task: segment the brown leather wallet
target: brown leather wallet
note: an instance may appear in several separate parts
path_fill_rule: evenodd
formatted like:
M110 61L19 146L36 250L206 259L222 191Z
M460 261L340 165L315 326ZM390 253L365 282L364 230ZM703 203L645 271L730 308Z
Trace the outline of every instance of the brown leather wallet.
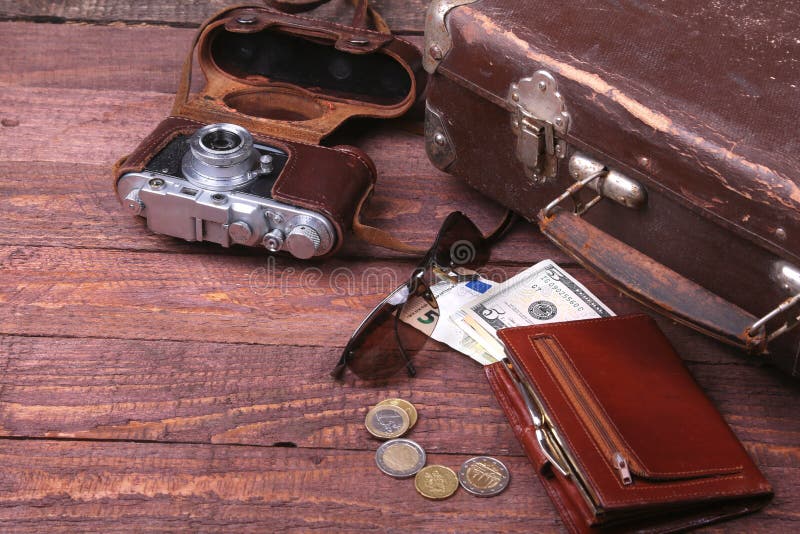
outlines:
M574 532L626 530L671 531L686 529L757 510L772 498L772 489L717 410L694 381L677 353L652 319L642 314L499 330L509 358L486 368L488 379L517 436L566 525Z

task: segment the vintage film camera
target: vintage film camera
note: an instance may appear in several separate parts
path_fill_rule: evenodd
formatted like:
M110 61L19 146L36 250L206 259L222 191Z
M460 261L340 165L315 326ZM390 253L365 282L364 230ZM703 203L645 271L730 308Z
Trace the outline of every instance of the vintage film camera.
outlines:
M423 87L420 54L413 45L389 34L283 13L260 6L226 8L203 24L185 64L171 114L128 156L119 161L114 170L115 186L120 202L133 213L146 219L151 231L187 240L259 247L305 259L330 255L341 246L349 230L368 228L358 222L358 213L373 190L376 174L373 162L357 148L346 146L325 147L320 143L351 117L391 118L401 115L413 105ZM190 93L192 64L196 60L205 76L205 84L200 92ZM382 235L379 230L370 228L372 237Z
M254 142L252 135L243 127L228 123L216 123L201 127L190 136L177 135L147 163L142 171L123 174L118 183L118 193L124 204L130 211L147 219L148 227L155 232L191 241L210 241L227 247L233 244L257 246L262 245L271 252L286 251L298 258L305 259L329 253L340 238L333 224L324 214L277 201L272 198L272 189L287 164L288 152L277 147Z

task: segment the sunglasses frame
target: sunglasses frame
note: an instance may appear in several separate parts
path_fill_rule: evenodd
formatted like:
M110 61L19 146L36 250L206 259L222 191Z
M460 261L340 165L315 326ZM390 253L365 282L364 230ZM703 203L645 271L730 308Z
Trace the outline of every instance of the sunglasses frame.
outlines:
M413 297L422 297L431 308L438 311L438 303L425 276L429 271L443 279L450 279L453 284L478 278L476 273L464 275L458 273L453 269L468 262L456 261L454 247L460 244L465 244L472 247L473 260L485 252L489 244L502 236L512 226L516 219L514 214L507 212L502 222L489 236L483 236L480 231L466 215L457 211L449 214L443 222L432 245L417 268L413 271L408 281L394 290L377 304L359 325L351 336L331 374L335 378L340 378L349 361L353 358L363 335L369 331L369 327L387 314L393 314L395 323L394 328L396 340L402 356L406 362L405 366L410 377L416 376L416 370L401 340L399 332L402 307ZM467 223L475 235L472 239L460 239L448 244L449 265L440 265L438 261L443 256L442 239L460 222Z
M401 341L399 332L400 312L405 304L413 297L421 297L429 306L438 311L439 306L425 278L425 274L429 267L421 265L415 269L408 281L394 290L375 306L355 330L344 349L339 361L331 374L335 379L340 376L357 347L354 347L371 325L386 314L394 315L394 330L398 346L403 357L406 362L405 366L410 377L416 376L416 370L406 350Z

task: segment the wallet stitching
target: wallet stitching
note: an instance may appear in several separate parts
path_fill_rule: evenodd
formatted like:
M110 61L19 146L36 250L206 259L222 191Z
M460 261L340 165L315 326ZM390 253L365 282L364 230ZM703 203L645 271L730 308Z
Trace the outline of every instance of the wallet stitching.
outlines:
M568 352L559 341L556 337L544 334L540 334L535 337L548 337L554 341L559 347L564 355L569 361L575 371L594 398L595 402L600 408L607 422L613 427L617 434L624 444L628 453L632 455L641 467L648 472L648 476L665 478L674 475L708 475L731 474L731 471L744 469L742 465L737 465L722 467L712 467L703 469L683 471L673 471L663 472L651 470L645 467L645 463L641 459L634 448L629 443L614 421L608 414L591 385L586 379ZM579 420L583 426L583 421ZM726 471L721 474L720 471Z
M599 448L581 422L580 428L587 436L594 449L603 460L603 464L611 473L614 480L622 487L615 473L609 464L608 460ZM555 379L553 375L538 349L534 346L530 337L527 338L541 364L553 383L557 386L559 392L564 396L561 387ZM578 449L573 445L570 449L583 466L588 466ZM551 416L557 420L559 429L564 427L560 417L551 409L549 412ZM584 469L584 473L594 486L598 486L589 469ZM571 403L566 398L566 403L570 410L579 422L580 419ZM524 361L520 361L528 376L533 376L528 367ZM562 433L565 439L571 442L566 434ZM542 402L547 403L547 399L542 396ZM513 346L515 352L519 352L516 346Z
M587 465L583 460L579 451L573 446L571 448L573 453L580 461L584 466ZM533 376L524 360L520 358L520 363L524 369L528 376ZM520 354L519 348L514 341L508 340L513 352ZM597 487L597 485L588 469L583 469L586 475L595 487ZM594 440L590 438L590 441L595 449L601 457L605 456L598 450ZM535 353L541 362L542 358L537 349L533 347ZM552 376L546 365L542 362L543 366L552 380ZM604 460L603 464L610 470L610 466L608 466L608 462ZM558 419L557 415L553 413L552 416ZM548 402L543 397L542 402ZM586 433L586 431L581 425L581 429ZM568 436L564 435L565 439L569 440ZM612 473L612 478L616 478L613 472ZM567 403L573 411L575 410ZM563 426L560 423L559 426Z
M507 416L511 420L512 426L516 434L518 426L521 431L524 427L519 417L510 402L508 394L502 386L499 379L496 375L494 370L490 367L487 369L492 373L487 375L491 385L498 395L498 400Z
M555 323L547 326L551 329L561 329L573 327L578 323L592 323L610 321L629 321L644 318L652 323L654 320L645 314L635 314L621 317L618 316L567 322L560 324ZM726 474L718 471L744 470L744 465L738 464L733 466L713 468L703 470L689 471L678 471L670 473L651 472L652 476L656 477L660 475L667 476L671 474L678 475L707 475L722 476ZM607 420L613 425L621 439L623 440L630 453L634 455L640 465L645 465L621 433L616 425L606 412L601 403L598 402L605 415ZM597 396L589 383L585 379L572 359L567 352L554 336L548 336L554 339L573 365L573 367L580 376L584 383L597 400ZM578 417L578 419L583 427L583 422ZM540 334L540 336L545 336L548 334ZM533 376L529 371L529 376Z
M562 498L560 492L555 489L555 482L551 487L551 484L543 480L544 476L538 473L536 473L549 496L552 502L561 516L562 520L572 533L577 534L581 532L576 520L576 513L573 513Z
M536 464L539 460L530 456L532 456L528 451L528 447L525 446L524 441L529 441L528 435L536 431L531 425L524 423L511 402L509 394L498 377L500 370L496 371L489 366L490 375L487 372L487 376L499 402L510 423L515 434L526 455L533 464L537 474L539 470Z

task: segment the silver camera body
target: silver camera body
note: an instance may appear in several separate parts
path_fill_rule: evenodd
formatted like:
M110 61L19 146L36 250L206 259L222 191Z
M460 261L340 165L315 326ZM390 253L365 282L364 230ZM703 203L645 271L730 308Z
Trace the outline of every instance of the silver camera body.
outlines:
M285 251L298 258L305 259L324 255L335 246L336 233L330 221L319 213L285 204L271 199L271 191L288 158L286 152L278 148L254 143L251 133L240 125L217 123L202 127L189 137L181 136L173 140L148 163L143 171L124 174L118 182L118 194L124 205L134 214L146 218L148 227L154 232L192 241L209 241L228 247L234 244L263 247L272 252Z

